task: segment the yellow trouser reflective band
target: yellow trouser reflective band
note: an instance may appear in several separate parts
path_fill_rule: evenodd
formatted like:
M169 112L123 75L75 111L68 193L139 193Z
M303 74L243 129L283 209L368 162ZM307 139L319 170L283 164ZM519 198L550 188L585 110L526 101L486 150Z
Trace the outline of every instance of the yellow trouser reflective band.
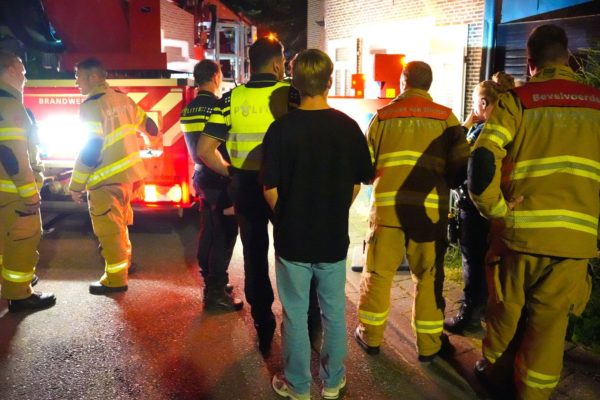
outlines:
M418 162L421 166L438 171L442 171L444 167L444 160L438 157L413 151L399 151L395 152L385 153L381 155L378 161L378 166L385 168L390 167L404 165L415 166Z
M27 184L17 187L20 197L25 198L31 197L37 193L37 187L35 182L34 182Z
M431 334L436 333L441 333L443 330L443 320L436 321L432 321L414 320L414 327L416 332L421 333Z
M359 309L358 313L360 322L369 325L378 326L383 325L386 321L389 313L389 309L382 313L377 313L361 310Z
M403 191L401 192L385 192L375 193L375 198L374 205L379 207L386 206L394 206L398 204L418 206L423 206L427 208L438 209L442 208L443 209L448 207L448 196L438 196L437 194L431 193L426 195L422 193L407 191Z
M540 228L562 228L574 230L596 235L598 230L598 217L591 216L586 214L563 209L556 210L517 211L511 212L511 218L507 218L505 221L507 227L511 227L517 229Z
M508 208L504 198L500 198L498 202L492 207L489 213L489 217L495 218L499 218L505 216L508 211Z
M8 180L0 180L0 192L13 193L18 193L17 187L16 186L12 181Z
M560 379L560 375L548 375L527 369L522 370L522 380L524 384L530 387L542 389L550 389L555 388L558 384Z
M91 174L88 181L88 185L94 185L130 168L136 164L142 161L139 152L136 151L120 160L98 170Z
M127 269L128 265L128 261L123 261L118 263L112 264L106 264L105 269L106 273L117 273Z
M501 147L505 146L512 141L512 135L507 129L500 125L494 124L486 123L483 131L481 135L486 139L491 141L497 144Z
M4 280L16 283L23 283L30 282L33 278L34 273L35 269L30 272L24 272L14 271L10 270L3 266L2 271L2 276Z
M483 350L483 355L489 362L493 364L494 363L501 357L503 353L499 352L494 352L484 347Z
M83 124L85 128L88 133L100 136L102 136L103 131L102 129L102 125L100 122L94 121L88 121L83 123Z
M5 127L0 129L0 141L21 140L26 140L25 129L17 127Z
M76 170L73 170L72 175L72 180L77 183L84 184L86 183L88 178L90 174L88 173L83 173Z
M512 174L512 179L523 179L533 177L538 177L550 175L556 173L564 173L589 178L600 183L600 162L581 157L571 156L558 156L524 161L516 163L515 167Z
M104 139L104 142L102 150L104 151L106 148L121 140L125 137L129 135L136 135L136 125L130 124L125 124L120 127L107 135Z

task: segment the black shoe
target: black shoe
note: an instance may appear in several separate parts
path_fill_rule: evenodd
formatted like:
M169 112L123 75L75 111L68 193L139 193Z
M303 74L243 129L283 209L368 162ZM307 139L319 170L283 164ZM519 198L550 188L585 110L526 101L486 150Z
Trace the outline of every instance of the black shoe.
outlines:
M354 333L354 337L356 341L363 350L369 355L376 355L380 353L380 346L371 346L366 343L362 337L362 334L360 330L360 327L357 327Z
M204 309L207 311L220 311L229 312L238 311L243 308L244 302L240 299L234 297L225 291L221 291L220 293L216 294L207 294L204 298Z
M32 287L36 285L39 281L39 277L38 276L34 274L30 284L31 284Z
M257 331L258 340L258 344L259 350L263 356L269 355L271 347L273 337L275 332L276 324L275 320L271 320L264 323L259 324L255 323L255 327Z
M226 284L224 288L224 291L229 294L231 294L232 293L234 288L233 285L229 284Z
M92 294L99 295L112 293L119 292L123 292L128 290L128 286L110 287L104 285L99 281L98 281L91 283L89 286L89 293Z
M449 332L460 335L465 331L469 331L473 332L481 329L481 308L473 306L464 302L463 302L458 312L455 316L444 321L444 328Z
M362 272L364 268L362 265L357 265L359 266L352 266L351 269L353 272Z
M139 271L139 265L137 263L133 262L131 262L129 267L128 270L128 274L133 274Z
M17 300L8 300L8 307L10 312L16 312L30 310L35 310L48 308L56 304L56 298L54 294L50 293L34 292L31 296L25 299Z
M431 363L435 358L439 356L443 358L450 356L454 354L455 350L454 346L450 342L448 336L442 333L441 340L442 343L439 351L433 354L429 355L418 355L418 361L424 363Z
M492 396L493 399L499 399L516 398L516 389L513 378L513 371L505 368L499 367L491 363L487 359L483 358L475 362L474 372L478 380Z

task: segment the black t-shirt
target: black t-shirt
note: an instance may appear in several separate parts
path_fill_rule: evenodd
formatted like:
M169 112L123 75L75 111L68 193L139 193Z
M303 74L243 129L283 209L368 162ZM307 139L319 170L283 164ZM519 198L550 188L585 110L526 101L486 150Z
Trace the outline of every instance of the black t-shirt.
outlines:
M287 260L311 263L340 261L346 257L349 243L348 230L348 219L354 185L373 179L373 169L366 140L357 123L345 114L334 109L319 110L295 110L272 123L263 141L264 160L261 172L263 184L268 188L277 187L279 197L275 208L274 225L274 240L277 254Z

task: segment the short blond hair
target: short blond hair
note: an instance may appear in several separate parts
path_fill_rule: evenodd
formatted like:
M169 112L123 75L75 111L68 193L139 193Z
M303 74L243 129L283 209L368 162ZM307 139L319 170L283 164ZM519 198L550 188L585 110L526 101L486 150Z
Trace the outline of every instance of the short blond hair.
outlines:
M292 85L299 91L301 96L314 96L323 94L328 88L330 79L333 72L333 62L327 54L317 49L309 49L301 52L296 56L292 62Z

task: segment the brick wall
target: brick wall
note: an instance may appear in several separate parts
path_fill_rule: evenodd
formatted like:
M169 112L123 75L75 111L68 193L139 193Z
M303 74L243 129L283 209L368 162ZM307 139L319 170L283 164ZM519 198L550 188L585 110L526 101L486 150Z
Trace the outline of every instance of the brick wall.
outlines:
M184 61L189 57L193 57L194 33L194 19L193 15L182 9L168 0L161 0L160 8L161 18L161 27L163 38L185 42L188 44L189 54L182 54L182 47L166 46L164 50L167 54L167 61Z
M315 48L324 49L326 44L325 37L325 30L323 24L324 20L325 0L308 0L307 15L307 48Z
M471 94L473 88L479 81L482 53L481 47L482 41L484 0L345 0L308 0L308 45L324 49L328 41L353 37L355 27L362 25L368 25L397 22L427 17L435 18L435 26L460 25L468 25L468 36L464 114L471 110ZM321 9L324 13L324 38L320 40L318 27L314 22Z

